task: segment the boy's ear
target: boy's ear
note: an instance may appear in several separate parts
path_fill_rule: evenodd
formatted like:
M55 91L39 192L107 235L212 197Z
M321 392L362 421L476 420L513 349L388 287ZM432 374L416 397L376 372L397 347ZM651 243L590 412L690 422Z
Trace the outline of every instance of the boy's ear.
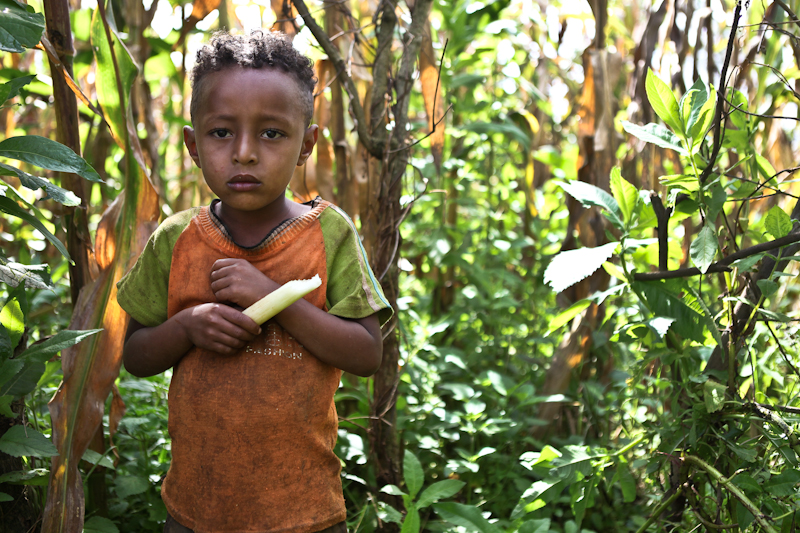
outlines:
M201 168L199 157L197 149L197 146L194 129L188 126L184 126L183 132L184 138L184 142L189 154L197 166Z
M298 159L297 166L301 166L306 163L312 152L318 138L319 128L317 124L313 124L307 128L304 134L303 141L300 154Z

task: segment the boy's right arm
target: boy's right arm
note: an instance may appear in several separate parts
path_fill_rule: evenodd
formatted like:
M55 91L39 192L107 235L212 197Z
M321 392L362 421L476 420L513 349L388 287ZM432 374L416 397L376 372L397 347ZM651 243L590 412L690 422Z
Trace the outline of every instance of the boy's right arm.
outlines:
M236 309L220 303L208 303L182 310L160 325L153 327L146 327L131 318L127 332L123 352L123 360L126 370L137 377L145 377L158 374L172 367L194 346L225 355L234 354L260 333L260 328L256 323Z

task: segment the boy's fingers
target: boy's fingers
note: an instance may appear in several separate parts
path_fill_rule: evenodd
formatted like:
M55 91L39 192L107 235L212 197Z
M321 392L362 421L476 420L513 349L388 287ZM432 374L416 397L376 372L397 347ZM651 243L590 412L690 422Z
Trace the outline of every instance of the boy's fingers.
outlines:
M236 326L248 334L253 336L249 340L260 333L261 329L259 325L250 318L234 308L226 306L222 306L224 310L221 309L223 316L227 321Z

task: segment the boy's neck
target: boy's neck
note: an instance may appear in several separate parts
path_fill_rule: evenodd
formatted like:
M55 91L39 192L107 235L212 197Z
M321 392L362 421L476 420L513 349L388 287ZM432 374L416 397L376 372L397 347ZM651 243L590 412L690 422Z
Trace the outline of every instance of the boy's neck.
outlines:
M274 202L258 210L250 211L245 211L234 209L220 201L214 205L216 215L225 225L233 241L241 246L249 247L258 245L273 229L286 220L303 214L309 210L308 206L301 205L282 197Z

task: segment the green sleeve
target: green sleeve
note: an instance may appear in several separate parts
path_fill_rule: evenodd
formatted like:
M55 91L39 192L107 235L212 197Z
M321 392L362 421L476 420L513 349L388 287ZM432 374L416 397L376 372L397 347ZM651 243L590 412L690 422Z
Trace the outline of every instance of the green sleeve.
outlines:
M394 312L385 297L380 285L370 267L367 256L353 222L341 209L334 205L324 210L320 218L324 241L327 261L327 274L328 278L326 300L329 313L345 318L364 318L377 312L382 326L386 323Z
M179 237L199 209L195 208L174 215L166 219L151 236L137 261L131 269L117 284L117 302L134 320L147 327L153 327L167 321L169 278L173 248Z

